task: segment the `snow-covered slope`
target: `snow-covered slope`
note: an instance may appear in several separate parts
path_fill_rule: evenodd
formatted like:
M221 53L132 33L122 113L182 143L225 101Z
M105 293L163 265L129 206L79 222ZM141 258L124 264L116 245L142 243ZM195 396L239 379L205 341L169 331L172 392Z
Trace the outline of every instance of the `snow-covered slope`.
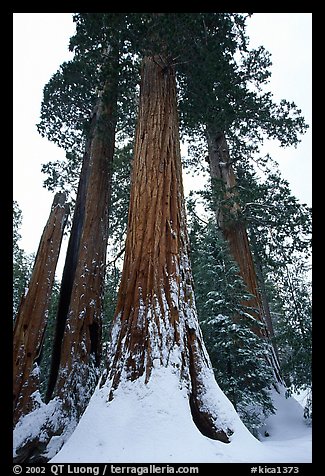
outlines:
M273 462L311 462L312 457L311 453L312 449L312 433L311 429L305 422L303 415L303 408L299 402L293 397L285 398L285 391L283 388L280 394L274 391L272 395L274 405L277 409L276 414L269 416L264 427L260 438L264 446L269 452ZM265 433L271 436L265 437Z
M212 440L202 435L193 422L190 411L186 389L180 389L178 379L170 367L154 369L149 382L145 384L141 379L131 382L124 382L120 384L112 401L107 403L108 388L106 386L96 390L87 409L74 432L62 449L51 461L55 463L90 463L94 462L137 463L185 463L222 462L226 463L247 462L311 462L311 430L303 423L302 408L293 398L285 400L284 396L275 394L275 404L278 408L278 413L267 420L265 430L271 435L260 442L252 436L237 416L232 405L217 386L213 391L219 407L225 419L231 422L235 430L228 444Z

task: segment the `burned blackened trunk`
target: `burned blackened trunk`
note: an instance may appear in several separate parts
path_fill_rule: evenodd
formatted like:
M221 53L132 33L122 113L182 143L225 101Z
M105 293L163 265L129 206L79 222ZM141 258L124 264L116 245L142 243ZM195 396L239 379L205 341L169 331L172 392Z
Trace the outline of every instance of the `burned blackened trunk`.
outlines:
M13 341L13 419L14 426L21 416L26 414L32 410L33 406L32 394L39 389L38 360L42 349L44 336L46 328L50 298L65 225L69 212L69 207L65 203L65 193L57 193L54 198L49 218L43 232L36 257L32 274L28 288L22 298L15 322Z
M231 431L224 422L219 419L218 410L207 398L207 382L214 378L210 362L203 341L197 318L189 258L188 241L183 191L176 94L176 83L174 69L163 56L145 57L143 62L139 109L135 144L129 214L124 264L112 333L111 356L106 383L109 388L109 399L113 400L117 388L123 380L132 381L142 377L147 384L153 372L162 367L167 368L179 376L179 381L187 387L189 402L194 422L204 435L227 443Z
M246 226L241 216L241 210L236 190L236 179L231 161L228 146L224 132L217 132L211 127L207 127L207 137L209 157L210 173L212 185L215 193L215 208L217 224L229 246L230 253L238 265L241 276L246 286L247 290L252 297L248 300L242 303L252 309L251 314L257 321L261 322L264 326L257 326L252 329L258 336L268 339L272 336L273 329L271 325L271 318L268 306L264 305L260 290L247 232ZM280 370L278 360L273 346L271 346L272 354L270 357L272 367L277 381L281 382Z
M92 393L98 377L98 370L101 354L101 338L103 295L108 229L108 221L112 167L115 140L117 85L115 81L109 80L105 85L92 119L93 123L85 155L85 161L80 182L79 193L72 231L70 253L67 257L66 270L67 279L69 286L67 290L62 284L59 309L56 346L52 354L59 353L59 358L54 357L50 379L48 398L58 397L62 400L64 409L74 415L77 420L84 410Z
M89 178L90 149L96 124L96 115L93 114L90 125L90 132L86 144L80 176L72 224L61 282L55 332L51 362L50 374L47 389L46 400L49 401L53 393L60 364L61 349L62 343L70 301L71 294L75 276L81 239L81 232L83 227L85 211L86 194Z

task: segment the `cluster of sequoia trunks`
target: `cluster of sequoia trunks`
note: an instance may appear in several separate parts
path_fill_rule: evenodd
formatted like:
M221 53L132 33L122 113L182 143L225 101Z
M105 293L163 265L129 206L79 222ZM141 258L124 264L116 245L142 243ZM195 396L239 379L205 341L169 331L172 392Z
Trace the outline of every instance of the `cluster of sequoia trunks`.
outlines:
M142 68L140 98L135 143L128 225L124 263L113 327L117 332L106 374L112 383L110 400L124 375L132 381L142 376L149 381L154 360L165 366L173 365L187 386L190 406L194 422L204 435L228 443L231 429L221 425L215 411L209 408L204 399L206 370L212 371L197 320L189 255L184 196L183 192L175 72L167 57L160 56L144 57ZM60 397L67 412L80 417L85 408L97 378L96 370L101 356L101 317L107 238L111 169L113 155L116 118L116 80L110 79L106 84L92 119L91 132L87 141L61 288L53 356L47 395L47 401L56 396ZM63 197L57 196L58 205L52 207L54 213L61 213L57 219L61 225L52 229L62 234L51 241L45 236L44 243L56 243L56 249L40 247L28 293L22 302L14 333L15 362L14 389L14 422L32 409L31 395L37 387L33 371L41 348L46 322L46 311L67 211L62 204ZM258 310L256 317L260 320L263 313L252 258L245 229L234 222L229 225L219 212L218 220L250 293L254 296L250 304ZM221 163L230 162L224 135L217 135L210 131L208 137L212 173L224 180L229 190L233 186L234 176L231 167L221 169ZM180 358L177 364L168 358L175 352L176 347ZM46 276L47 265L43 262L51 257L51 271Z
M117 78L113 76L105 84L92 115L90 122L90 131L86 143L71 230L61 284L52 354L50 373L45 401L48 403L51 399L59 398L61 402L62 425L54 430L50 420L46 419L42 428L43 440L40 445L37 437L24 443L23 447L16 449L17 457L15 462L44 460L43 453L52 436L65 432L69 420L76 423L85 409L98 379L98 369L101 357L101 345L102 313L104 288L112 164L115 139L117 88ZM14 426L21 417L37 407L33 394L39 387L39 381L34 379L38 372L33 367L41 352L47 320L48 306L64 227L54 226L51 216L42 238L27 296L22 299L14 330ZM48 243L48 234L52 235L51 242L56 252L42 244ZM51 268L46 276L43 272L48 269L46 263L50 258ZM34 339L26 338L26 330L31 329L30 333ZM60 229L61 236L56 235Z

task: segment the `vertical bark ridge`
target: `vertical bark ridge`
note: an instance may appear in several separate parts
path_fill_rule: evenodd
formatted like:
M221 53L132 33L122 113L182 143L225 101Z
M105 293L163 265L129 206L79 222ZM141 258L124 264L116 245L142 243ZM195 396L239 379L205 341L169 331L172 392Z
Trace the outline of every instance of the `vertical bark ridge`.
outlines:
M82 414L93 390L93 380L97 378L96 369L99 365L101 354L101 319L107 243L108 235L108 220L111 174L114 149L116 115L115 111L116 103L116 86L107 81L97 109L93 133L89 147L89 155L88 176L84 199L84 214L77 262L70 300L61 347L60 362L53 394L60 397L68 408L74 402L72 406L78 417ZM75 386L75 391L71 392L71 386ZM109 91L111 96L106 97Z
M48 311L52 288L64 230L69 212L69 207L65 203L66 198L64 193L57 193L54 198L49 218L43 232L35 260L34 266L27 293L22 298L15 323L13 339L13 390L14 426L22 415L29 413L33 407L32 394L39 389L39 381L37 363L42 349L48 316Z

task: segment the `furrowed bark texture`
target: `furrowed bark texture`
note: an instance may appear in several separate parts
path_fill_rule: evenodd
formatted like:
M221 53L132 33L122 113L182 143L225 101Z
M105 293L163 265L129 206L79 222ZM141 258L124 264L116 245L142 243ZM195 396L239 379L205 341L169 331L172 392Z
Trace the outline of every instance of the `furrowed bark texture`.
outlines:
M56 321L56 324L51 362L51 366L46 397L47 402L51 399L55 386L60 364L61 348L66 322L66 318L69 310L70 300L77 264L82 230L84 221L86 194L89 175L90 148L95 126L96 115L93 115L91 122L91 132L86 144L80 176L70 236L67 249L65 262L62 276Z
M222 427L216 414L212 414L204 401L205 387L205 371L212 371L199 328L195 305L189 255L179 140L175 72L162 55L143 59L139 109L135 143L128 225L124 263L112 334L111 359L107 374L112 386L108 399L113 399L115 390L123 378L133 381L142 376L148 382L153 369L159 366L170 366L180 375L180 380L188 385L190 406L195 423L204 434L212 438L228 442L227 428Z
M231 254L238 265L241 276L252 298L242 303L254 309L251 312L252 317L264 324L265 328L258 326L251 329L260 337L270 339L273 335L273 328L270 314L268 306L264 305L259 286L253 258L245 224L239 217L240 209L234 189L236 185L236 179L230 158L229 150L225 136L223 132L216 132L212 129L208 127L207 132L208 149L209 153L210 176L215 185L220 184L224 190L224 206L216 205L216 217L217 223L225 239L228 243ZM272 350L271 363L277 382L281 382L279 363L274 347L271 345Z
M262 303L263 303L263 307L265 311L265 318L270 338L273 339L275 337L273 324L268 300L267 295L265 283L265 279L263 273L262 265L260 259L258 255L257 249L256 236L254 230L250 229L250 244L251 242L253 253L254 251L256 273L260 287ZM279 360L278 351L277 347L274 343L274 350L276 354L278 360Z
M15 425L21 416L30 412L33 407L32 394L39 389L38 362L42 348L47 322L50 298L65 225L69 212L69 207L65 203L66 198L64 193L57 193L54 198L49 218L43 232L36 257L32 274L27 292L22 298L15 322L13 340L13 421Z
M113 153L114 152L116 117L116 86L107 81L93 119L94 124L91 138L85 156L84 176L81 177L79 206L75 215L75 233L73 237L71 263L70 278L72 282L70 295L66 296L62 288L62 298L70 303L64 305L65 314L63 335L60 347L60 360L51 376L52 396L60 397L66 410L75 412L77 419L82 414L94 389L98 376L98 370L101 354L102 311L108 229L108 222Z

